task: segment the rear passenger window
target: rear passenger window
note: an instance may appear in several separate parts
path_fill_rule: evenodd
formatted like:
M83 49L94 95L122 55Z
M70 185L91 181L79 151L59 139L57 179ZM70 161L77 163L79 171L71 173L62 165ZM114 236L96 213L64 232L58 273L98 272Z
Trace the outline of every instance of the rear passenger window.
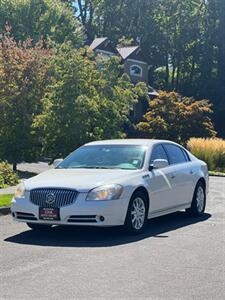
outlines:
M152 152L151 157L150 163L154 163L152 162L156 159L164 159L168 160L168 158L164 149L162 146L163 145L158 145L154 147Z
M169 144L165 144L164 146L166 150L169 157L170 163L170 164L174 164L183 163L187 161L188 161L188 159L185 155L182 149L179 147L175 145Z
M188 154L183 148L182 150L186 159L186 161L190 161L190 159Z

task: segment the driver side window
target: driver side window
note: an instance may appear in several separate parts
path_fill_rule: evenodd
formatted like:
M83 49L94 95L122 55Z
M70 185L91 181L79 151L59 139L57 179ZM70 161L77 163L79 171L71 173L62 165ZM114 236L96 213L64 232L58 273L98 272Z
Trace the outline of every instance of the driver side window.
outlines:
M163 145L156 145L153 149L151 155L150 164L152 164L155 159L164 159L168 161L168 158L166 153L163 147L161 146Z

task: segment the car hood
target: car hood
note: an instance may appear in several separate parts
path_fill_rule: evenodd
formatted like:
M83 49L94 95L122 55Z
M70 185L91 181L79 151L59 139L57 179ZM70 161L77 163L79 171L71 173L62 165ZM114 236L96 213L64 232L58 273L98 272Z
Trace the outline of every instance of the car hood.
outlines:
M58 187L75 189L80 192L86 192L100 185L117 183L118 185L124 181L124 177L131 176L140 171L138 170L129 170L107 169L52 169L29 179L24 182L26 190L30 190L36 188Z

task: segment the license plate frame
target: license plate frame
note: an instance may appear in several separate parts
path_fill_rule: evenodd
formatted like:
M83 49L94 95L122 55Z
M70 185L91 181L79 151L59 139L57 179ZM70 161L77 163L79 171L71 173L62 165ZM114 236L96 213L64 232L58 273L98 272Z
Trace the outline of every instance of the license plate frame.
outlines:
M55 221L59 221L60 219L60 212L59 208L53 208L39 207L39 218L40 220Z

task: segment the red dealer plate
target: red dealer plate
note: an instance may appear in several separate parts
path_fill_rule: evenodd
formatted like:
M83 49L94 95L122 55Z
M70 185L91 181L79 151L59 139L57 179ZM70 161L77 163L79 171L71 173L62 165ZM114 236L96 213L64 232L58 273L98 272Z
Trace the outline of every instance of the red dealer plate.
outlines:
M46 220L60 220L59 213L59 208L39 208L39 219Z

